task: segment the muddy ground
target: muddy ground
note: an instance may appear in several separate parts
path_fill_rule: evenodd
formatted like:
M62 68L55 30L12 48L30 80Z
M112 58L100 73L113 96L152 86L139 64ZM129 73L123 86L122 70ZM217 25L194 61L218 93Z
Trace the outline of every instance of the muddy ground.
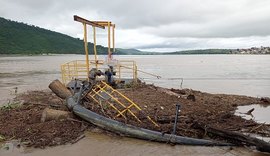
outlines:
M233 114L237 107L241 105L259 104L270 105L269 101L258 98L243 96L219 94L213 94L205 93L188 89L178 90L173 89L169 90L149 85L142 85L132 88L120 89L119 91L128 97L140 106L144 110L136 113L142 123L137 122L130 114L126 114L129 119L126 120L121 117L115 118L116 120L140 127L171 133L175 114L175 106L178 102L181 106L180 115L176 135L200 138L207 138L228 141L214 136L206 136L205 132L194 127L194 123L198 121L216 128L233 131L258 134L262 136L270 136L269 129L270 125L265 124L261 125L251 120L246 120ZM18 95L15 100L19 103L2 107L0 111L0 134L5 140L18 139L25 145L39 148L75 142L82 138L85 130L96 131L96 127L75 117L72 118L42 122L40 120L42 112L47 107L55 109L68 111L64 104L65 102L59 98L50 91L33 91ZM104 104L100 105L88 99L83 103L86 107L102 115L112 118L116 115L112 108ZM146 118L146 114L159 124L160 127L156 127ZM99 132L114 135L112 133L102 130L98 130Z

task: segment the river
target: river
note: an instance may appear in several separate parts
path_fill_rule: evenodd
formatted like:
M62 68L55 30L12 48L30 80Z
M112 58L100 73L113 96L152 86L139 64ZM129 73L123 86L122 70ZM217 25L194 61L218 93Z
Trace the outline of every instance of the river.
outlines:
M257 97L270 97L270 55L151 55L143 56L139 55L119 56L115 55L114 59L136 60L138 69L161 76L161 80L139 72L139 77L144 81L160 86L170 88L190 88L206 92L215 93L223 93L245 95ZM43 150L34 150L30 152L19 152L19 154L28 155L54 155L125 155L200 155L264 155L261 153L255 152L242 148L237 148L230 150L226 148L210 147L173 146L125 138L117 138L93 134L89 134L86 138L74 145L67 145L50 148ZM60 71L60 65L73 60L85 60L85 55L54 55L52 56L0 56L0 105L8 103L9 99L20 93L30 90L36 90L47 89L48 84L53 80L61 78ZM1 151L0 155L17 155L17 152L5 152ZM99 59L104 59L104 56L99 56ZM89 57L93 60L93 55Z

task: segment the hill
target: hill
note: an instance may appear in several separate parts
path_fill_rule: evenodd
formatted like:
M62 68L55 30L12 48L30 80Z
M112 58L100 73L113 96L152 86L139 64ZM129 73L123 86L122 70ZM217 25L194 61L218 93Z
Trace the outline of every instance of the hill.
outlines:
M83 41L79 39L75 38L56 32L41 28L31 25L26 24L5 19L0 17L0 54L38 54L47 53L70 54L83 54L84 50ZM97 51L98 49L99 54L107 54L107 48L102 46L97 46ZM93 44L89 42L89 52L91 52L93 48Z

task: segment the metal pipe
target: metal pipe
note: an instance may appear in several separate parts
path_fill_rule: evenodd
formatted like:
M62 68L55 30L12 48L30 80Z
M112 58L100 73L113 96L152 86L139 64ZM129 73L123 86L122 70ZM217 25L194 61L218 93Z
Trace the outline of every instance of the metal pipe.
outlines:
M176 112L174 124L173 131L173 133L171 134L175 135L177 126L178 119L178 115L180 108L180 104L176 104Z
M85 23L83 23L84 31L84 45L85 49L86 61L87 75L89 75L89 67L90 69L89 64L89 60L88 49L87 34L87 28Z
M82 94L84 89L84 85L82 82L80 85L80 91L76 94L78 95L75 94L76 97L77 95L77 100L76 104L79 105L81 100Z
M115 25L113 25L112 36L113 36L112 40L113 44L113 52L115 52Z
M110 131L123 134L127 136L141 139L160 142L164 142L168 143L169 142L177 144L191 145L212 146L231 146L234 144L226 143L222 143L214 141L202 139L198 139L186 137L179 136L170 134L166 134L156 131L154 131L130 125L125 124L112 119L107 118L89 110L78 104L76 102L73 97L69 97L66 99L67 103L67 107L71 110L78 116L87 121L101 128L106 129Z
M110 40L111 40L110 37L111 39L110 32L110 28L111 22L108 22L108 62L112 61L111 60L111 49Z
M95 65L98 70L97 54L96 43L96 30L94 26L93 27L93 34L94 48L95 61Z

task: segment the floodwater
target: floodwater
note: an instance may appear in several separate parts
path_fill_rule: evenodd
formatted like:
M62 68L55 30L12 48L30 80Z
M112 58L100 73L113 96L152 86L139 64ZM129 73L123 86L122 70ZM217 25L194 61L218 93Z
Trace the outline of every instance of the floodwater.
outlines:
M149 142L141 140L129 138L114 136L107 136L103 134L88 132L90 133L86 133L86 137L77 143L72 145L65 145L39 150L41 149L29 149L25 150L18 148L14 148L10 150L4 150L0 151L1 156L15 156L19 155L28 156L42 156L55 155L73 156L77 155L82 156L87 156L91 155L100 156L106 155L111 156L139 156L143 155L152 156L166 156L189 155L195 156L200 155L212 155L233 156L237 155L256 156L267 156L267 154L263 153L256 152L249 149L241 148L237 147L232 149L229 147L210 147L190 146L178 145L172 146L167 144L163 144L154 142Z
M117 59L134 60L138 63L138 69L158 75L162 76L161 80L145 74L139 73L139 77L148 83L153 83L160 86L170 88L190 88L212 93L224 93L245 95L259 97L270 97L270 55L203 55L153 56L113 56ZM66 156L73 155L153 155L157 156L162 155L254 155L265 155L265 154L253 151L243 148L232 148L234 149L216 147L182 146L178 145L174 146L158 143L149 142L135 139L115 137L110 137L105 135L88 133L86 138L73 145L67 145L44 149L22 150L15 149L10 151L0 150L0 155L66 155ZM16 56L0 57L0 105L9 102L8 98L12 98L16 94L31 90L47 89L48 84L53 80L61 78L60 71L60 64L74 60L85 60L85 55L57 55L53 56L28 56L20 57ZM101 55L99 59L105 58ZM269 107L267 108L269 114Z
M144 81L160 86L170 88L190 88L212 93L223 93L245 95L257 97L270 97L270 55L180 55L172 56L174 55L164 56L166 55L154 56L151 55L145 56L136 55L138 56L117 56L116 54L115 59L133 60L137 61L138 69L158 75L162 77L161 79L141 73L139 71L139 77ZM54 55L52 56L31 56L17 57L19 56L6 57L0 56L0 104L8 102L6 97L11 97L15 94L15 90L19 93L29 90L38 89L47 89L48 84L56 78L61 79L60 70L60 65L73 60L85 60L85 55ZM99 56L99 59L104 59L104 56ZM92 55L89 59L93 59Z
M235 114L244 118L248 120L252 119L257 122L259 123L263 123L270 124L270 120L269 116L270 112L270 106L268 105L264 105L255 104L251 105L243 106L238 106L236 111ZM252 111L252 115L249 115L245 114L245 113L254 108L254 111Z

